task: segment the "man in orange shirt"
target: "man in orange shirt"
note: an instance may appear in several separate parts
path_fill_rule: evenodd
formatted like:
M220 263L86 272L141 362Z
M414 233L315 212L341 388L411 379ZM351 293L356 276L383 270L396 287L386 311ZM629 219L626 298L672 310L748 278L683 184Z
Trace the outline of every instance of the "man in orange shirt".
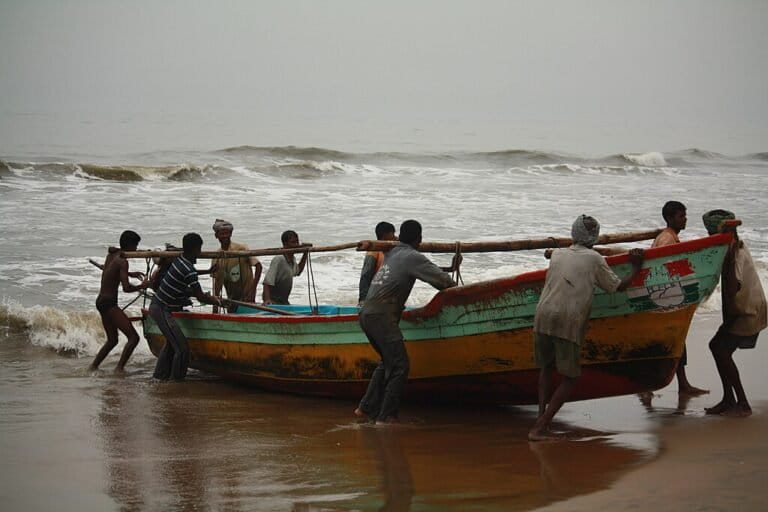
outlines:
M359 283L359 296L358 305L360 308L364 304L372 279L381 266L384 260L385 253L380 251L368 251L365 256ZM376 224L375 231L378 240L393 241L397 240L394 225L388 222L383 221Z
M677 201L669 201L662 207L662 215L667 225L667 227L656 237L651 248L680 243L679 232L685 229L687 221L687 211L685 205ZM709 391L692 386L688 381L685 371L685 367L687 364L687 350L685 347L676 372L678 383L679 393L690 395L697 395L709 393Z

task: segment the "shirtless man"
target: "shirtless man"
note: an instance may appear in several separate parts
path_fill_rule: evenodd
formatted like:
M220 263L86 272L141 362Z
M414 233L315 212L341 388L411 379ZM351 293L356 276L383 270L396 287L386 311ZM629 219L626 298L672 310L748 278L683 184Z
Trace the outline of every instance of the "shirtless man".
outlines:
M139 341L139 336L124 311L118 307L118 287L122 284L123 291L128 293L142 290L150 286L150 281L144 280L140 285L134 285L129 282L129 278L143 279L145 275L140 272L129 272L128 260L123 257L122 251L136 251L141 236L133 231L127 230L122 233L120 239L120 249L111 247L103 266L100 291L96 301L96 307L100 314L107 339L90 366L90 370L97 370L101 362L118 343L118 329L127 337L127 341L116 368L118 372L123 371L127 362Z

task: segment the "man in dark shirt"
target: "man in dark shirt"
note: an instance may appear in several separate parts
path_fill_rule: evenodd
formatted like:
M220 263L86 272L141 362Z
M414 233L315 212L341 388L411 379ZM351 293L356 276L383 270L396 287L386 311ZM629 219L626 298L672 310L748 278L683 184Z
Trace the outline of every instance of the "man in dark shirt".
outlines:
M183 380L186 376L189 360L189 347L186 337L172 316L172 312L181 310L186 306L191 304L189 297L194 296L201 302L222 306L221 299L203 292L198 280L198 273L194 265L201 251L203 240L197 233L188 233L183 238L183 254L175 259L163 277L150 304L149 313L167 340L159 355L153 377L160 380Z
M400 397L409 373L409 361L402 333L399 328L399 321L416 279L424 281L440 290L457 285L451 277L417 250L421 241L422 227L416 220L407 220L400 226L400 243L387 252L383 264L372 280L359 320L361 326L372 346L382 358L372 376L367 390L354 414L358 416L367 416L378 424L397 421ZM454 255L453 269L460 263L461 254Z
M368 292L372 279L383 263L385 253L381 251L368 251L365 256L359 282L359 292L358 307L362 307ZM397 240L395 233L395 226L388 222L379 222L374 229L378 240L393 241Z

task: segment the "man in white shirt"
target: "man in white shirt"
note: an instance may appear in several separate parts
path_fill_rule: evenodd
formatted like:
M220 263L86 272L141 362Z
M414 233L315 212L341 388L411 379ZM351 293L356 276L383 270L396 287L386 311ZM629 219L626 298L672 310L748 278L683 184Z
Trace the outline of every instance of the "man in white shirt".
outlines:
M570 395L581 374L580 361L580 350L588 325L595 285L610 293L625 290L634 277L639 273L643 259L643 250L631 249L629 255L633 271L622 280L610 268L603 257L592 249L599 236L599 223L592 217L582 215L577 218L572 227L573 246L555 250L552 254L549 268L534 318L534 348L537 367L541 368L539 378L539 417L527 436L532 441L549 440L557 437L547 431L552 419ZM552 371L556 368L564 378L552 394L551 383Z
M743 241L739 240L735 227L724 226L723 221L735 218L734 214L726 210L713 210L704 214L703 221L710 236L724 229L733 231L734 238L723 263L721 285L723 316L723 322L709 344L722 382L724 392L723 399L715 406L705 409L706 413L738 417L748 417L752 411L745 394L738 370L732 356L736 349L750 349L755 347L760 332L768 326L768 314L765 295L751 255Z

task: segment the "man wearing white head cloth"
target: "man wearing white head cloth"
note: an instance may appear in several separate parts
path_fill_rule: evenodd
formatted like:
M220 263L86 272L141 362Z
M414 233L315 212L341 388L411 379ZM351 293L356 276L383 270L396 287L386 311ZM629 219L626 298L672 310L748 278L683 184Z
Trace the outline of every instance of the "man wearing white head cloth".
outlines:
M214 281L214 295L220 296L222 287L226 290L227 299L255 303L256 288L262 272L262 265L256 257L245 257L219 258L212 261L218 268L213 275ZM248 246L231 240L233 229L232 222L217 218L212 227L216 237L219 241L221 249L225 251L249 251Z
M580 215L572 225L573 244L569 247L553 251L549 267L534 319L534 351L537 366L541 368L539 376L539 417L527 436L532 442L557 437L547 431L554 416L570 395L581 374L580 360L581 344L585 336L591 311L595 285L610 293L624 290L639 272L643 261L643 250L634 248L628 253L632 264L632 272L622 280L611 269L603 257L592 248L598 239L600 226L596 219L586 215ZM558 387L552 393L551 384L552 372L556 369L563 377Z

